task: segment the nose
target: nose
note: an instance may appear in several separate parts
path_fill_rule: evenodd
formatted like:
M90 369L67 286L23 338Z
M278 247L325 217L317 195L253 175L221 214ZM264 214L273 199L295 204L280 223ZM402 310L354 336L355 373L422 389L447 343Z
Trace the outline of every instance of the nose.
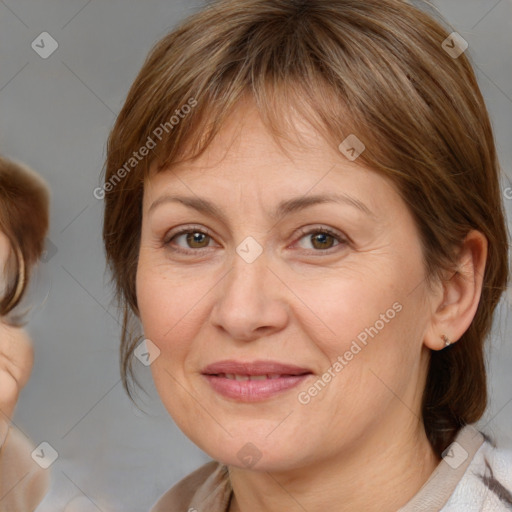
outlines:
M231 338L239 340L250 341L263 336L268 336L285 328L289 319L289 311L286 299L287 288L273 270L268 265L264 252L256 260L249 263L236 253L232 259L233 263L230 270L216 289L217 296L211 315L211 321L213 325L225 331Z

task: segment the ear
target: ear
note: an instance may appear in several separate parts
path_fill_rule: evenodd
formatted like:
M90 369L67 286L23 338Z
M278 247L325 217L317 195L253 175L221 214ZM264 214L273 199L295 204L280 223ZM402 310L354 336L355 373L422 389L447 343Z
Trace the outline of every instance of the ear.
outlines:
M425 334L424 341L425 345L433 350L442 350L446 345L441 335L446 336L452 344L459 340L469 327L476 313L482 290L483 279L487 257L488 240L480 231L473 230L469 232L459 250L457 271L451 273L451 277L440 283L439 292L431 297L432 313L431 321Z

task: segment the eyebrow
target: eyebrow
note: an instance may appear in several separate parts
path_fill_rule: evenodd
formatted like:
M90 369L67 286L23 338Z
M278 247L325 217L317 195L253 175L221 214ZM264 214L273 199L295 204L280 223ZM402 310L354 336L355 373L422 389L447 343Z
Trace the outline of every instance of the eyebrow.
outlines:
M359 210L367 215L376 218L375 214L363 203L358 199L347 194L329 194L305 196L290 199L282 201L271 216L273 220L278 221L287 215L314 205L334 202L351 206ZM154 201L147 212L150 213L162 204L171 203L179 203L203 213L218 218L226 224L226 217L220 208L210 201L203 198L183 196L164 195Z

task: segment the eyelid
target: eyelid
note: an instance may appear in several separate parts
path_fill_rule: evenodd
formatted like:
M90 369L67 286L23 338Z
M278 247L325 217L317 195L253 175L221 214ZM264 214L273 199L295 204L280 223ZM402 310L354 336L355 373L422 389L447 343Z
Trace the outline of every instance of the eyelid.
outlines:
M319 255L331 253L333 249L351 243L350 238L343 233L333 228L322 225L312 225L300 228L294 233L294 238L300 235L293 245L296 245L303 237L314 233L323 232L336 239L339 244L325 250L304 249L310 254L315 253ZM163 247L170 246L172 239L187 233L194 232L199 232L206 235L214 241L214 237L212 231L203 226L197 225L184 225L166 234L163 241ZM197 249L183 248L171 248L172 251L185 254L189 254L211 249L211 247L206 247Z
M180 227L173 230L171 230L164 236L163 243L165 245L169 244L172 238L185 233L193 231L201 232L207 235L213 239L213 235L212 231L207 228L203 226L197 225L185 225Z
M302 235L302 236L318 232L323 232L333 236L337 238L348 242L348 237L341 232L333 228L327 226L321 225L313 225L308 227L299 228L298 233Z
M299 234L301 235L298 239L294 244L298 243L304 236L310 235L316 233L324 233L334 238L338 241L338 244L333 247L323 250L305 249L309 254L314 253L318 255L326 254L325 255L330 254L340 246L345 246L351 242L350 238L341 232L333 228L327 226L321 225L312 225L314 226L304 227L299 229Z

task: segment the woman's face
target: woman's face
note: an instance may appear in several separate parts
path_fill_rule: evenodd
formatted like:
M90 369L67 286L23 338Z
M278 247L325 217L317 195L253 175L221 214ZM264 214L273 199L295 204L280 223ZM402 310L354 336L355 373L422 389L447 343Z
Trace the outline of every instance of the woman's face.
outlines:
M34 361L34 354L30 338L25 330L11 324L8 313L7 317L0 317L0 440L1 445L7 433L7 421L12 415L20 389L27 384ZM0 230L0 297L3 297L8 285L9 260L12 250L8 237Z
M274 470L292 468L337 456L368 452L368 458L392 442L402 442L398 433L417 431L429 352L423 341L431 318L419 237L413 218L392 185L384 178L335 151L304 124L298 124L305 144L289 150L291 159L280 150L252 108L239 109L206 152L193 163L155 174L145 182L141 242L137 276L137 297L144 334L161 351L151 365L154 382L165 407L184 433L215 460L241 467L251 467L258 458L257 469ZM172 195L212 205L219 214L171 200ZM317 201L317 196L340 195L341 201ZM260 375L247 381L247 374Z

